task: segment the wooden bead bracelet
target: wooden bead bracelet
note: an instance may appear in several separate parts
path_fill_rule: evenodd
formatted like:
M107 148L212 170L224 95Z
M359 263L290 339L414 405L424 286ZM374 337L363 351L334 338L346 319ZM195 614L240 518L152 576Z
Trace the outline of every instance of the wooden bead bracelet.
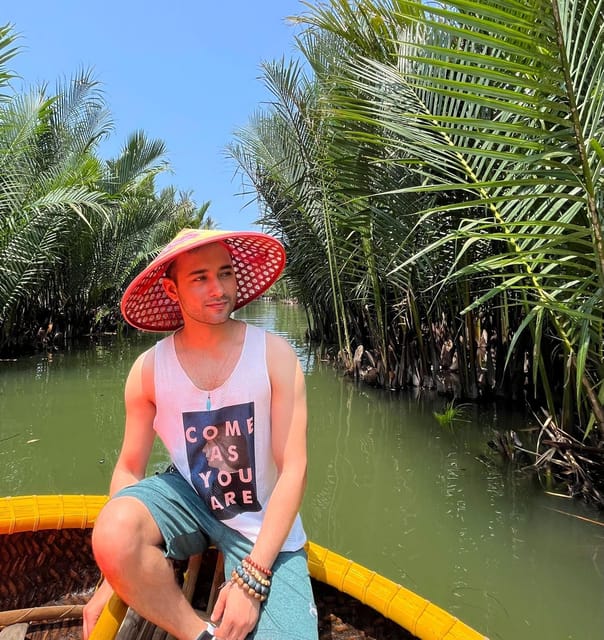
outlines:
M250 555L247 555L244 559L245 563L246 562L260 572L269 577L272 575L272 571L259 565L252 559Z
M268 584L263 584L255 579L253 576L246 572L242 565L238 565L231 573L231 581L239 585L249 595L263 603L267 599L270 589L270 581L266 580Z

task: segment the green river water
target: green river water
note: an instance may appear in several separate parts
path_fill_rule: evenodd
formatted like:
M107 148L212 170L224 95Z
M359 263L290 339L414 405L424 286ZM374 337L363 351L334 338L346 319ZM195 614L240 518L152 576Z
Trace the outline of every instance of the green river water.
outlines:
M256 302L236 313L238 317L286 336L298 351L306 375L309 411L309 480L302 515L309 538L410 588L494 640L601 640L604 636L604 516L576 502L544 493L528 475L506 468L486 444L494 429L523 428L523 416L511 408L475 407L451 429L440 427L432 412L443 410L444 400L428 393L380 391L354 384L311 354L304 342L305 316L296 306ZM126 340L109 337L83 348L0 363L0 495L25 495L35 493L105 493L119 448L123 423L123 384L132 361L157 338L135 334ZM157 445L149 471L165 466L165 452Z

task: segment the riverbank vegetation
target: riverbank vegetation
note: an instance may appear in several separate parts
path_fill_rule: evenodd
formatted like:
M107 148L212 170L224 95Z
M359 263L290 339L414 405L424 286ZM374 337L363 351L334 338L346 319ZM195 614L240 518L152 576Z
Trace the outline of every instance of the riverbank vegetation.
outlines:
M604 343L603 328L604 5L601 0L542 0L424 3L407 0L333 0L301 4L296 59L263 63L263 80L274 96L237 135L228 151L259 197L262 226L284 241L289 256L283 292L306 308L311 339L351 375L387 389L436 388L455 403L497 399L529 405L541 427L536 441L523 444L515 433L499 433L499 448L512 459L514 448L528 448L542 478L565 478L571 492L604 505ZM118 302L126 282L182 227L214 224L186 193L156 189L155 178L166 168L163 143L135 131L115 158L101 159L99 144L111 134L111 120L97 82L84 70L52 92L41 86L22 94L12 91L8 66L16 53L14 28L7 24L0 35L0 354L14 353L42 342L118 327Z
M167 168L164 143L138 131L129 136L117 157L104 160L99 156L99 144L111 134L113 124L98 83L88 71L81 71L51 91L44 85L19 93L12 90L9 64L17 53L15 29L8 25L0 28L0 356L13 355L99 331L117 329L119 301L124 286L182 226L212 225L211 219L205 217L209 202L199 208L188 196L170 187L157 191L154 178Z
M287 244L289 284L293 294L308 310L313 338L338 347L334 356L346 369L394 390L412 385L435 387L459 399L503 398L530 403L543 426L534 459L547 475L574 476L571 491L602 502L602 448L604 441L603 293L604 289L603 193L604 131L604 8L600 0L502 0L476 3L463 0L429 4L400 0L334 0L306 5L305 13L299 17L298 59L264 64L264 80L274 97L273 104L257 112L229 150L258 193L264 212L262 223Z

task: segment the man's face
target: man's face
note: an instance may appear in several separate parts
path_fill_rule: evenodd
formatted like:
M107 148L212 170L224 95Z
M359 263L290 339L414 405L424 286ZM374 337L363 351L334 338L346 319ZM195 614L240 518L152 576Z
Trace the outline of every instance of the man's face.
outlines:
M180 255L169 269L169 277L164 279L164 288L171 299L178 300L186 325L190 320L206 324L219 324L228 320L236 303L237 283L230 255L226 248L221 243L213 243Z

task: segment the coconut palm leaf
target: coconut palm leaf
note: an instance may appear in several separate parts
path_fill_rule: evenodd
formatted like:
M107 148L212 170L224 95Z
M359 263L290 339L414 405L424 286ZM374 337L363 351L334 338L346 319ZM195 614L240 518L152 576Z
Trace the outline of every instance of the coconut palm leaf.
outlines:
M341 279L342 268L338 258L343 252L339 242L342 238L334 233L337 215L337 204L332 197L333 172L325 166L327 136L324 124L317 110L317 84L308 81L301 66L282 61L264 64L265 83L275 96L269 113L258 113L248 129L239 133L239 146L231 146L231 154L239 163L271 210L273 215L262 220L283 238L289 249L288 277L306 279L303 287L301 282L292 286L294 293L317 309L317 316L322 315L316 306L327 303L335 316L335 324L340 348L350 351L345 305L344 285ZM306 287L310 272L317 287L314 292ZM310 256L318 257L314 269L310 269ZM297 245L303 230L306 243Z
M398 2L398 9L410 24L397 34L399 53L396 63L358 56L343 64L340 85L350 89L332 97L334 118L351 124L351 137L381 145L395 161L415 172L422 184L403 187L404 192L458 193L457 203L430 208L415 220L416 234L430 220L438 220L443 232L424 243L414 257L402 257L392 273L450 244L463 248L446 277L446 282L469 278L484 286L494 277L500 287L528 313L539 350L541 338L549 331L563 346L559 363L569 363L577 396L584 394L586 374L602 381L602 305L594 304L604 289L604 246L602 242L602 107L604 92L604 14L601 0L494 2L455 1L425 8L418 14L416 2ZM483 305L496 296L490 287L477 290L466 311ZM604 433L602 406L591 402L590 408ZM486 244L491 248L483 258L475 251Z
M158 139L149 139L143 131L137 131L129 136L118 157L107 161L106 174L99 185L102 190L112 194L123 193L127 190L137 190L143 181L167 169L167 164L164 158L166 151L165 143Z
M397 58L393 38L401 23L393 13L379 15L365 2L358 13L349 2L337 2L343 15L339 16L317 9L321 18L332 19L332 31L318 29L312 14L303 19L313 26L300 36L298 43L315 75L312 82L302 75L299 64L282 62L265 65L265 80L275 96L270 113L260 112L239 136L240 144L233 153L265 203L263 223L283 237L288 245L288 276L291 290L306 306L324 338L330 339L330 326L335 326L340 352L351 353L351 341L378 345L382 361L386 362L387 326L391 315L398 316L409 295L408 271L400 270L388 280L385 275L393 269L390 261L409 232L408 212L417 210L423 198L398 192L377 200L370 200L374 194L404 183L418 184L416 178L386 157L381 148L373 144L364 124L355 129L356 139L350 135L350 123L343 124L329 114L330 92L337 92L341 61L361 52L373 53L386 60Z
M7 68L7 64L18 52L18 47L11 46L17 40L17 35L14 31L13 25L8 23L0 26L0 88L5 87L15 75ZM8 95L0 93L0 102L8 99Z
M0 260L3 266L0 281L0 321L3 337L0 346L18 340L17 334L37 317L39 308L46 304L52 280L64 264L69 247L76 244L78 230L90 225L98 218L105 218L108 212L104 195L93 187L99 176L99 164L89 153L104 130L103 119L95 116L100 110L94 82L86 75L80 74L73 80L77 88L61 97L47 95L45 87L40 87L22 95L16 95L0 106L0 212Z
M91 331L99 316L108 316L115 327L119 298L126 282L182 227L213 223L205 217L208 203L198 208L188 194L178 194L171 188L156 194L154 176L167 167L163 157L166 148L162 141L148 139L142 131L131 135L118 158L103 161L97 156L98 143L113 130L111 120L98 84L88 71L80 70L69 80L58 83L54 94L50 94L46 85L0 101L0 351L18 350L19 346L32 346L38 329L54 323L76 334ZM13 53L8 48L14 37L10 29L0 29L0 86L8 76L3 66Z

